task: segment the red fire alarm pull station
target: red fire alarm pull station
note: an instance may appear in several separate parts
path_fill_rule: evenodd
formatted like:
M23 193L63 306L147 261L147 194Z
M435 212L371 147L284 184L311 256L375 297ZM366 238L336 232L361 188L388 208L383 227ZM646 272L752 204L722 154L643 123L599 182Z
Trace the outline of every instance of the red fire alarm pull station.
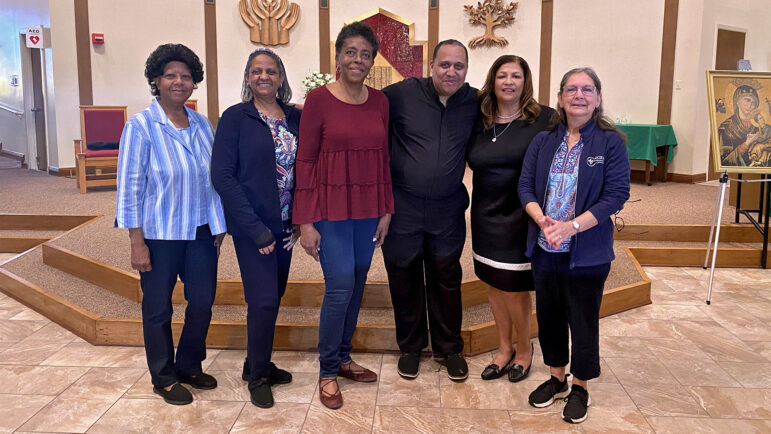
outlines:
M100 33L92 33L92 43L95 44L104 44L104 35Z

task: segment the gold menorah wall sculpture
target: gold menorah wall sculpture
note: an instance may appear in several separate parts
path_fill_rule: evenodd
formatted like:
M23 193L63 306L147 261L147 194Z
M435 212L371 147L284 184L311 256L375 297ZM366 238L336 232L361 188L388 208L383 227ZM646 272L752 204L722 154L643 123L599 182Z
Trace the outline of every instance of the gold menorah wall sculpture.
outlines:
M250 28L250 41L270 46L287 44L289 40L289 31L295 24L299 18L300 8L296 3L291 3L287 0L239 0L238 6L241 17Z

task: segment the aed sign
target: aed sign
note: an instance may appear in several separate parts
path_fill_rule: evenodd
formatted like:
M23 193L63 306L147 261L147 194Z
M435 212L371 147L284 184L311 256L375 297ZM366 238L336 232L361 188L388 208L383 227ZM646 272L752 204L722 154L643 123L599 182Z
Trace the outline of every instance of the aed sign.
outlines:
M31 27L26 27L26 46L29 48L44 48L43 33L43 26L33 26Z

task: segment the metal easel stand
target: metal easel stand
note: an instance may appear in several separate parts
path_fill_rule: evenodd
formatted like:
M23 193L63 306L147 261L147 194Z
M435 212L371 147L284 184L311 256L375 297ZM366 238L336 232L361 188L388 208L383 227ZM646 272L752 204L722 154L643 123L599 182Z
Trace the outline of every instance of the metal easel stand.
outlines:
M744 214L755 227L763 235L763 244L761 256L761 267L766 270L767 264L769 229L769 214L771 214L771 184L765 189L765 183L771 181L771 177L762 176L760 180L743 180L740 174L738 178L737 195L736 219L737 223L740 214ZM709 260L710 248L712 249L712 257L706 305L710 305L716 261L725 194L729 179L726 171L720 176L720 190L716 202L713 217L705 260L703 268L706 269ZM760 201L760 205L758 210L740 210L741 186L743 182L761 182ZM759 212L757 220L750 214L755 211Z

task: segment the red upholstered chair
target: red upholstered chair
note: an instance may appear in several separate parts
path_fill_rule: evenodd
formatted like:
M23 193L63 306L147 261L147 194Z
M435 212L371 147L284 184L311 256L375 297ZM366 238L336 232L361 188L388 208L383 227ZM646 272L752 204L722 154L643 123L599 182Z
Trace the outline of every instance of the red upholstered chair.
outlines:
M197 99L190 99L185 102L185 106L194 111L197 111Z
M81 138L74 141L76 159L77 185L82 194L86 193L87 187L96 186L116 185L116 176L118 157L118 147L109 145L119 143L122 131L127 119L127 113L126 106L102 106L84 105L80 106ZM87 173L88 168L93 168L95 174ZM103 174L101 169L108 169L110 173ZM116 149L97 149L103 147ZM91 144L94 149L89 149L89 144Z

